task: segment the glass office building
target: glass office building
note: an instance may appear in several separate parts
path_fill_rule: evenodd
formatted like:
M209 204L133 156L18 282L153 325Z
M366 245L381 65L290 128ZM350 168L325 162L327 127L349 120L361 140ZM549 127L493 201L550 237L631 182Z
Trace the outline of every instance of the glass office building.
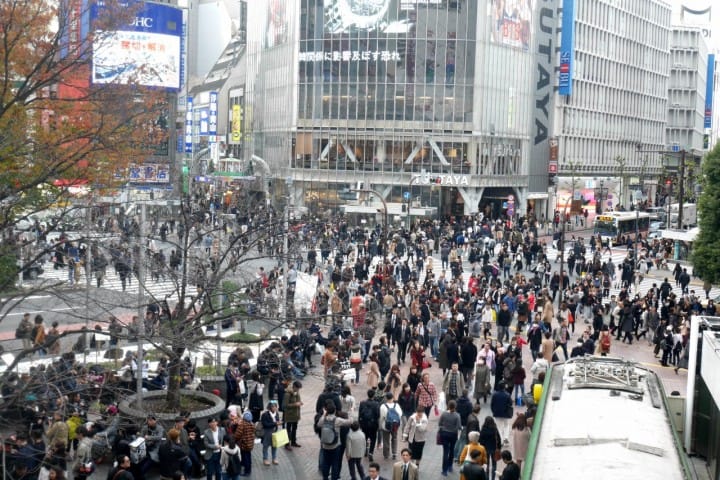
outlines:
M437 214L470 214L483 208L498 214L511 196L516 199L516 211L525 212L528 196L528 170L534 73L532 60L535 0L508 1L497 4L491 0L265 0L249 11L247 71L244 93L243 141L253 144L246 150L265 160L276 180L270 190L283 188L290 177L294 204L320 210L346 208L356 197L353 189L373 188L392 206L408 202L417 207L434 207Z

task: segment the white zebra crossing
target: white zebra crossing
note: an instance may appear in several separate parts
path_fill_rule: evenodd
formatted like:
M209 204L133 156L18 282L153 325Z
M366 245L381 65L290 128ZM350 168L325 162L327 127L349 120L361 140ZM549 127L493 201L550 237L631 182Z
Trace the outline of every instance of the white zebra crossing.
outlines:
M178 300L178 285L175 280L168 278L162 278L158 281L152 280L148 274L143 290L146 296L160 300L167 299ZM43 267L45 272L39 277L36 282L46 285L62 285L69 286L68 272L67 268L54 269L52 263L48 262ZM112 267L108 267L100 288L121 292L123 291L121 280ZM125 293L131 295L137 295L139 287L139 283L136 277L132 276L130 282L126 282ZM87 284L84 270L80 277L76 282L75 286L78 288L85 288ZM97 283L94 275L91 279L91 288L97 288ZM191 292L195 291L194 286L187 285L186 291Z

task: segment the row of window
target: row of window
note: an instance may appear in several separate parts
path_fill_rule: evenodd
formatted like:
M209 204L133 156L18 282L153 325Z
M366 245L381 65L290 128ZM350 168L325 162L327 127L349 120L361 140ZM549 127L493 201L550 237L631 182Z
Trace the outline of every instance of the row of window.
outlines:
M646 143L663 144L663 131L667 118L664 114L661 120L654 120L638 116L626 117L611 113L583 110L565 106L563 118L562 132L566 134L600 138L629 139Z
M617 1L579 0L576 4L576 19L595 26L615 32L622 37L627 37L646 45L662 50L667 50L669 28L671 21L671 10L668 5L651 0L629 0Z
M644 42L642 38L634 38L630 36L613 33L579 21L576 25L575 44L577 50L588 52L607 58L624 65L628 65L663 74L668 74L668 48L661 49L655 48ZM664 31L667 36L668 31Z
M585 82L575 82L572 107L586 109L599 114L606 112L618 117L639 118L647 120L661 121L666 117L668 105L666 98L652 97L617 88L612 88Z
M615 141L573 137L564 137L562 152L560 153L564 165L575 164L578 171L593 171L604 170L614 177L621 176L623 168L626 172L639 171L645 165L646 171L658 167L661 161L659 155L637 153L635 142L625 141ZM661 143L651 144L642 143L644 150L660 150L664 148ZM569 167L561 166L562 171L568 171Z
M577 51L576 56L574 79L579 80L586 80L606 86L611 86L624 89L633 90L657 97L662 97L666 95L668 78L666 73L656 73L621 63L617 61L600 57L590 52Z

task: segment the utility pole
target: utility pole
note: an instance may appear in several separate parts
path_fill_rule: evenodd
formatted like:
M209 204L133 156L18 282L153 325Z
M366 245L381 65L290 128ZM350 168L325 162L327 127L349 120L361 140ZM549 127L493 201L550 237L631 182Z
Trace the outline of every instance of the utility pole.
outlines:
M640 267L638 253L638 246L640 242L639 223L639 217L644 181L645 163L642 164L639 181L640 185L640 190L635 203L636 216L635 223L635 231L634 254L634 278L635 288L634 293L637 294L639 286L638 282L639 280L638 272Z
M144 293L145 278L144 253L144 226L146 214L146 205L143 201L141 204L141 215L139 225L137 241L138 251L136 260L138 264L137 276L138 288L137 298L138 318L138 323L137 327L138 331L137 359L136 362L137 366L136 373L136 388L137 392L136 399L136 407L141 410L142 409L143 389L143 370L144 356L143 347L145 331ZM128 274L132 275L132 271Z
M683 221L684 193L685 195L684 188L685 162L686 158L686 149L681 149L681 156L679 168L678 189L678 229L683 230Z

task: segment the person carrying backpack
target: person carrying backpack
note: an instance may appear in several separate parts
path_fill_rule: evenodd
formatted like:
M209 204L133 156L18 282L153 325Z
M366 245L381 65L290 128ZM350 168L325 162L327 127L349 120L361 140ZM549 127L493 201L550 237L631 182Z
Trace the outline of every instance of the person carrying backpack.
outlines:
M221 463L221 470L225 475L226 480L239 480L242 468L241 453L240 449L237 445L234 437L228 435L225 437L224 444L221 450L220 465Z
M342 463L342 456L339 431L341 427L349 427L354 420L346 418L342 418L336 415L336 409L334 403L328 401L323 409L323 413L316 423L316 427L320 429L320 438L322 453L321 471L323 480L339 480L340 476L340 470Z
M380 407L380 429L382 433L383 449L383 456L386 461L389 458L390 450L392 451L392 459L397 460L397 439L403 413L402 409L398 403L394 401L393 393L388 391L385 395L385 401Z

